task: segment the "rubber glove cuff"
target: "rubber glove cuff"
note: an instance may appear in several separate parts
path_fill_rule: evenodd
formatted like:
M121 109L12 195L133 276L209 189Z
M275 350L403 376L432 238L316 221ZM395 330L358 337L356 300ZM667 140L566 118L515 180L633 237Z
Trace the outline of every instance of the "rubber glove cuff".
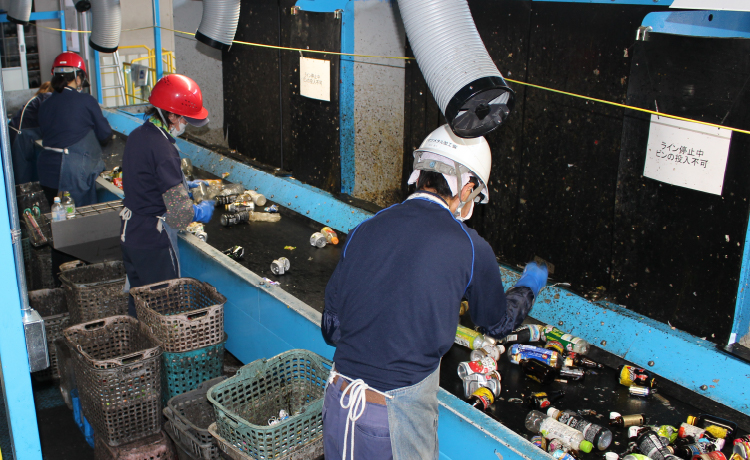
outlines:
M536 299L540 289L546 285L548 276L548 270L546 264L542 264L540 265L532 261L527 264L523 272L521 277L515 285L515 287L527 287L531 289Z
M193 205L194 213L194 222L208 223L212 216L214 211L215 201L211 200L212 201L203 201L199 204Z
M207 185L209 184L204 180L194 180L192 181L187 181L188 187L189 189L193 189L199 187L200 184L203 183Z

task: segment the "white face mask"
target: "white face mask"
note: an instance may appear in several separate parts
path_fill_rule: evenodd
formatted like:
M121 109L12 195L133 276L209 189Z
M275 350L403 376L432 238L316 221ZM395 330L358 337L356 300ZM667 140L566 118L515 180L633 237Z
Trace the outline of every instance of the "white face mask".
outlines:
M187 125L187 123L183 124L182 122L182 118L180 118L170 129L170 134L175 138L179 136L184 133Z

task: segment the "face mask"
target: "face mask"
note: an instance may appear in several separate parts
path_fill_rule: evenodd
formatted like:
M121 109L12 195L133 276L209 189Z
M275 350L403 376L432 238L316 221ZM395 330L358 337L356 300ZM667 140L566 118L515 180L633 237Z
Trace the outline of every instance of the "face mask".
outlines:
M175 138L179 136L184 133L186 128L186 124L182 124L178 119L177 123L170 128L170 134Z

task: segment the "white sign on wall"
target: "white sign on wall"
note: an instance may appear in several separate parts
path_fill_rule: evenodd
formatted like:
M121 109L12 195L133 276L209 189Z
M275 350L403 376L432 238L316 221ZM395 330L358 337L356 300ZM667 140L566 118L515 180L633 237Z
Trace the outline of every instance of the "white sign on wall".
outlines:
M330 101L330 60L325 60L300 57L300 94L306 97L319 100Z
M651 120L645 165L643 176L674 185L684 187L721 196L731 137L731 130L710 127L702 124L651 115Z

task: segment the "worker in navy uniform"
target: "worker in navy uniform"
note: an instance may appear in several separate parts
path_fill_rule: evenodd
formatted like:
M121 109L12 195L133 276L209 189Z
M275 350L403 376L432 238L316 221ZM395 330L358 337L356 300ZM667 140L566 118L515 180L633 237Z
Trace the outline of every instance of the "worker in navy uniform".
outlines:
M489 244L463 222L471 216L475 202L487 203L491 158L489 146L484 138L458 139L445 124L429 135L414 154L414 169L408 184L416 183L416 191L403 202L381 211L351 231L339 262L327 286L321 328L325 341L336 347L333 370L328 381L323 409L325 459L438 459L438 392L440 360L454 342L462 297L467 299L472 320L482 332L493 337L503 337L520 325L529 312L540 289L547 283L547 268L530 261L517 284L505 294L494 252Z
M195 206L189 194L189 189L197 187L201 181L188 182L182 173L179 153L174 139L184 132L186 125L203 126L208 122L208 111L203 105L202 93L198 85L191 79L183 75L173 74L161 78L152 90L149 101L153 106L145 114L146 121L129 135L124 151L122 168L123 174L124 207L120 215L123 221L121 228L121 245L127 276L126 290L180 277L179 253L177 247L177 231L185 229L193 221L208 223L213 213L215 201L204 201ZM130 295L129 304L129 315L136 316L133 299Z
M9 123L9 133L15 184L20 184L38 181L37 164L37 158L42 148L35 142L42 138L38 120L38 111L42 103L53 94L50 82L44 82L30 100L14 114Z
M85 63L78 54L70 52L65 52L57 56L53 64L51 85L55 92L40 107L38 117L44 147L37 160L39 181L50 204L55 196L60 196L63 191L69 191L77 207L97 203L95 181L104 168L101 145L109 141L112 131L97 102L91 95L81 92L84 86L88 86Z

